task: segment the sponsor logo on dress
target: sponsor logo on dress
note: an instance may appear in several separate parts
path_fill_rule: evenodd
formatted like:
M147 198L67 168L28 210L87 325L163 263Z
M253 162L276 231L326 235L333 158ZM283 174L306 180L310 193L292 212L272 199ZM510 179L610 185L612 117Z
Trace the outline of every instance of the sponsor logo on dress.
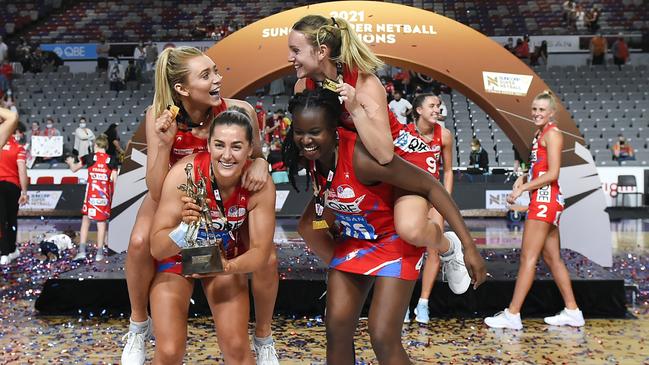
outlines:
M393 140L394 145L403 151L407 153L417 152L418 153L424 152L428 152L432 151L430 146L426 142L419 138L404 130L400 130L398 136Z

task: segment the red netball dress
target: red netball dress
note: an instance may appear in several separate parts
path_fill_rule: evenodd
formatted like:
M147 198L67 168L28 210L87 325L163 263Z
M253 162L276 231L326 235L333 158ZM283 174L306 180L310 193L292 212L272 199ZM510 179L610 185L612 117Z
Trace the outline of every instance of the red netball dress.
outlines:
M439 169L441 165L442 137L442 126L436 123L433 127L432 141L426 142L417 129L415 124L411 123L403 127L398 138L394 140L395 146L402 144L406 144L413 145L408 149L412 150L407 159L410 162L433 175L438 181L440 176ZM420 142L424 142L428 148L424 149Z
M325 205L333 211L336 218L334 226L338 240L330 267L342 271L364 275L396 277L406 280L417 280L425 248L415 247L402 240L396 233L394 226L393 192L394 188L389 184L383 183L367 186L358 181L355 175L352 160L357 134L343 128L338 128L339 140L337 165L330 187L325 193ZM316 173L320 187L326 179Z
M183 130L179 128L176 133L172 147L170 157L170 167L183 158L190 155L207 150L207 141L208 140L196 137L191 133L191 130ZM213 117L228 109L224 99L221 99L221 103L218 107L213 107Z
M220 238L223 242L227 259L231 259L242 254L247 250L238 233L238 229L244 224L248 214L247 205L250 193L239 184L227 200L223 201L223 205L225 212L225 222L221 218L221 213L217 203L216 197L218 193L218 189L212 184L210 167L211 163L210 154L207 152L200 152L194 158L194 164L193 176L196 184L203 175L206 179L208 197L210 201L210 212L213 219L213 236L210 232L210 238ZM157 261L157 272L169 272L181 275L182 271L182 256L178 254L162 260ZM204 229L200 229L198 235L198 240L206 239L208 234Z
M95 152L93 159L94 163L88 167L88 177L85 198L82 208L82 214L95 221L107 221L110 217L113 185L110 179L113 169L111 162L111 157L107 153L101 152Z
M549 184L535 190L530 193L530 202L527 219L531 219L543 221L558 226L560 215L564 208L564 201L559 184L558 179ZM533 141L530 159L530 165L528 181L531 181L545 174L549 170L547 147L542 146L541 141L547 132L552 129L559 130L554 123L547 123L545 127L536 135Z

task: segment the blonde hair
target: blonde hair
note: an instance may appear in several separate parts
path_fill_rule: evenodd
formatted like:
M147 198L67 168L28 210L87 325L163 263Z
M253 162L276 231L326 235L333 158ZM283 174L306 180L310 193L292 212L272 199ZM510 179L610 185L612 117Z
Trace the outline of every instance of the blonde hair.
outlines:
M190 70L187 65L189 59L203 55L200 50L194 47L181 46L174 48L167 48L161 52L156 63L155 76L155 92L153 102L153 107L156 117L160 115L166 109L168 105L176 105L177 100L174 88L175 84L185 82Z
M108 139L107 135L103 133L96 137L95 142L94 142L97 147L105 150L108 146Z
M324 44L328 46L331 50L330 56L333 61L342 63L352 69L357 69L362 72L369 73L374 73L385 64L370 49L360 38L354 30L351 24L341 18L328 18L318 15L307 15L293 25L292 30L298 31L304 34L312 46L317 47Z
M557 111L557 103L555 95L552 91L548 90L544 90L544 91L538 94L534 99L535 100L547 100L551 109L554 111Z

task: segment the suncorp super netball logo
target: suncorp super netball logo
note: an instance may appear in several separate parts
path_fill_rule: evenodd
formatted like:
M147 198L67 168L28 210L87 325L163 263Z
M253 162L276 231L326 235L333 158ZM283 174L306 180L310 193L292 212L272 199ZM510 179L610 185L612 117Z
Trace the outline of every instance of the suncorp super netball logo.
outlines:
M369 17L366 17L365 11L331 11L328 16L344 19L351 23L354 29L365 43L372 44L382 43L391 44L395 44L399 34L417 34L435 36L437 32L432 24L417 24L395 23L374 23L368 22ZM289 26L285 27L267 28L262 29L262 38L286 37L292 28Z

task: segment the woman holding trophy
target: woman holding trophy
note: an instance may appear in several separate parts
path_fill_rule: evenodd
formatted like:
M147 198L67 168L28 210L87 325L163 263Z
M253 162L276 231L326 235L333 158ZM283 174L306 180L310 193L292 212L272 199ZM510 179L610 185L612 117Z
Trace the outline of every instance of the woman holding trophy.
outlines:
M254 192L244 188L243 177L251 165L254 133L248 116L238 111L228 110L218 115L213 121L209 131L208 150L183 158L168 173L162 189L162 199L154 217L151 238L151 253L160 263L151 288L151 312L155 323L156 347L153 364L181 363L184 355L187 337L187 314L195 278L200 278L210 306L218 335L218 342L226 363L239 364L254 364L248 338L249 303L247 273L255 271L266 265L272 248L275 223L275 189L272 181L267 180L261 189ZM183 203L195 201L195 211L183 210ZM244 234L248 236L248 247L242 243ZM196 265L206 264L204 268L195 269Z
M149 240L154 214L161 199L162 185L171 167L185 156L206 150L210 123L215 116L233 106L245 109L252 118L255 114L253 108L245 101L223 98L220 93L222 78L212 60L195 47L178 47L165 49L158 58L155 74L155 91L153 103L146 113L147 164L146 181L148 192L139 210L130 238L126 261L126 274L131 310L129 332L123 337L126 341L120 363L127 365L144 365L146 350L145 345L153 333L153 326L147 312L150 289L156 270L155 262L151 254ZM276 359L271 333L271 322L278 285L277 263L273 252L267 264L253 275L253 294L258 305L255 305L256 323L254 343L258 358ZM243 175L244 187L250 191L256 191L262 188L269 179L268 165L262 156L257 123L253 123L254 138L251 145L253 159Z

